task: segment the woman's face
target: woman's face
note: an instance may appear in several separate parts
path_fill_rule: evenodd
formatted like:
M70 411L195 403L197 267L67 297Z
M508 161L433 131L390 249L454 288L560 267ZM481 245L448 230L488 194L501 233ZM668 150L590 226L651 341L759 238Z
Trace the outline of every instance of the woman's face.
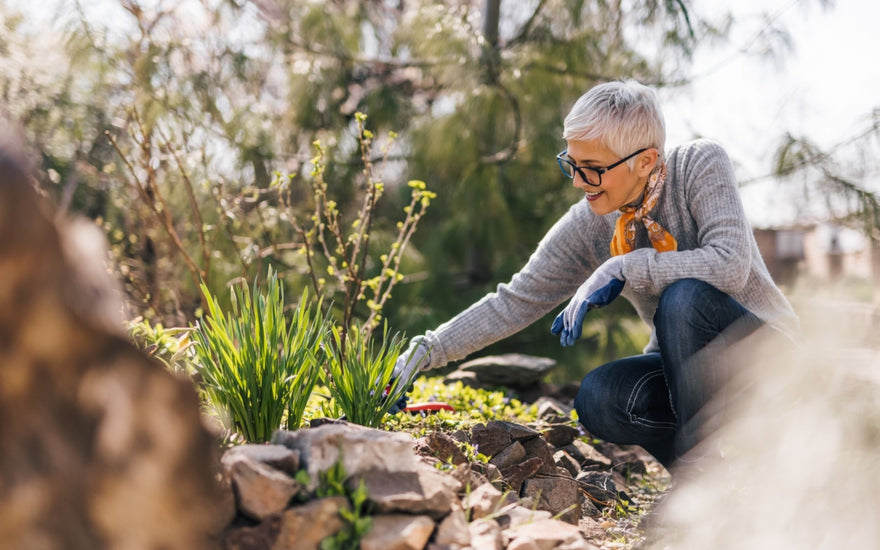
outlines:
M649 149L634 157L635 163L632 170L625 162L601 174L601 184L597 187L586 183L577 172L572 182L575 187L584 191L589 205L596 215L605 215L638 200L643 192L651 170L656 163L657 153L655 149ZM567 154L578 167L584 166L600 169L618 162L621 158L604 146L599 139L586 141L568 141ZM588 170L583 170L594 184L598 182L595 173Z

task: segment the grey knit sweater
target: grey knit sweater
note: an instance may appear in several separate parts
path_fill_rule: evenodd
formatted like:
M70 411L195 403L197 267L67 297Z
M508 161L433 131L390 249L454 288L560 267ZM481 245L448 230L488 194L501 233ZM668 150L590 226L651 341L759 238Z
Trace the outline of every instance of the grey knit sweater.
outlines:
M763 261L743 210L732 165L723 147L709 140L697 140L672 149L666 156L668 174L661 198L650 215L674 236L678 244L678 251L659 253L652 248L643 227L639 228L635 250L625 255L623 272L626 282L622 295L632 303L641 319L652 329L652 337L645 351L657 351L652 320L661 292L673 282L687 277L702 280L730 295L767 324L793 337L798 333L798 320L790 304L773 282ZM430 362L424 369L439 367L466 356L525 328L570 298L596 267L611 257L609 246L619 212L601 216L594 215L585 199L572 206L543 238L525 266L512 279L433 331L428 331L424 336L431 349ZM590 315L602 314L600 309Z

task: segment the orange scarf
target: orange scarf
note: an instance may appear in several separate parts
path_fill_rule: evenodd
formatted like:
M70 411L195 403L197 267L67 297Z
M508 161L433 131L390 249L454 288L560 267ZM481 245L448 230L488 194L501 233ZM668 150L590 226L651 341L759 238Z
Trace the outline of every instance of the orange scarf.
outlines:
M650 175L646 186L642 203L638 206L625 206L620 209L621 214L616 223L615 230L610 246L612 256L625 254L635 249L636 229L637 222L643 223L653 246L659 252L673 251L677 250L677 243L674 237L648 215L658 202L667 174L666 163L659 159L658 166Z

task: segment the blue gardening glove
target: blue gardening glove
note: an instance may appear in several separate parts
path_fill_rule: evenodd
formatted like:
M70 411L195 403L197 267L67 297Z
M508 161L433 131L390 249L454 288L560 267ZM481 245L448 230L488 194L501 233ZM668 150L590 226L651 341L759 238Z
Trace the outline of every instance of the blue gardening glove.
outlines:
M407 350L400 354L396 362L392 373L392 377L385 391L389 392L390 388L394 381L401 378L404 380L411 380L415 377L415 372L420 369L427 369L431 363L430 350L428 345L423 337L417 337L412 339ZM405 393L389 410L389 413L395 414L405 409L408 398ZM412 386L411 385L407 391L410 391Z
M607 305L619 295L624 286L625 278L622 273L623 263L623 256L614 256L597 268L592 274L579 288L566 307L555 319L551 328L551 333L560 335L560 342L562 346L571 346L581 335L584 318L589 310Z

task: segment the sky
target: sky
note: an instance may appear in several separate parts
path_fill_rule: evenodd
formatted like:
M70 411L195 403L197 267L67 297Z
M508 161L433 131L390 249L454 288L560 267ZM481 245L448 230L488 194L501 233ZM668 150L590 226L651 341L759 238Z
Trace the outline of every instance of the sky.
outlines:
M839 0L825 9L818 0L738 0L725 5L743 25L732 37L730 48L698 51L693 64L694 82L685 89L662 92L670 146L698 135L714 139L726 147L734 162L740 182L770 174L772 155L786 132L806 137L823 148L830 148L866 130L873 109L880 109L880 65L874 57L880 49L880 34L875 29L880 17L880 3L875 0ZM773 226L785 224L795 215L773 179L763 179L741 188L747 213L755 226ZM763 20L749 16L762 10L777 17L774 22L788 30L792 48L778 61L763 59L757 54L761 41L755 39L757 31L765 26ZM714 0L696 0L698 10L715 4Z

